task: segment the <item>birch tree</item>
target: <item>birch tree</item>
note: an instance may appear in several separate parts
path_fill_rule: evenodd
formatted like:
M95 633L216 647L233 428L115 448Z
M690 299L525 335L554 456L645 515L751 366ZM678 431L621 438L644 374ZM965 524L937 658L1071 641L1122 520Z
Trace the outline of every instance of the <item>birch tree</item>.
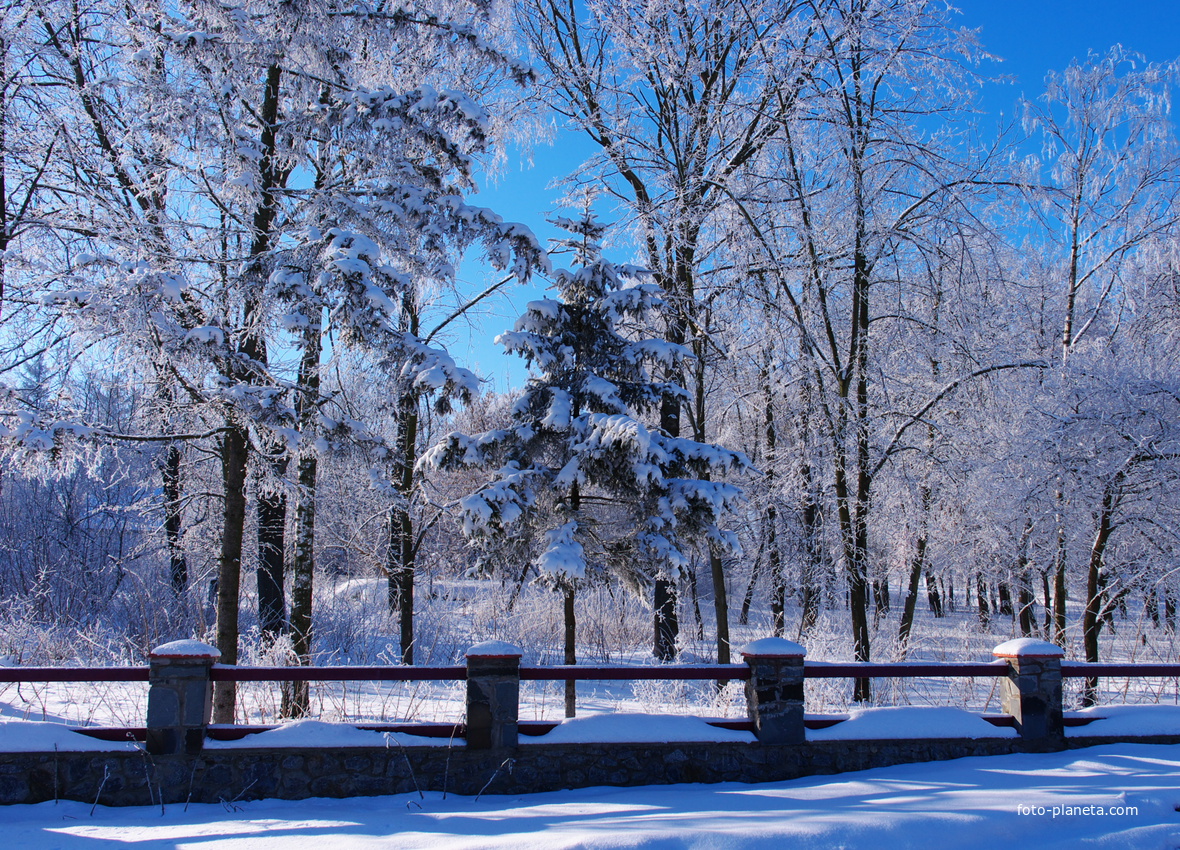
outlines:
M1101 55L1091 53L1065 70L1047 75L1045 95L1024 104L1024 125L1041 146L1039 156L1030 162L1038 190L1030 195L1031 207L1042 225L1041 250L1052 259L1056 293L1052 301L1060 330L1060 364L1066 371L1073 351L1089 336L1101 335L1110 325L1103 318L1118 314L1125 296L1128 270L1135 271L1134 255L1164 238L1177 227L1180 192L1180 153L1169 117L1170 95L1176 72L1175 66L1153 66L1118 46ZM1065 643L1068 559L1063 484L1057 483L1058 520L1053 603L1056 641Z
M161 385L190 403L218 438L224 500L218 585L217 643L227 664L237 661L239 594L251 459L285 444L296 452L296 551L292 617L297 656L309 660L315 452L350 442L382 450L370 424L348 421L319 390L323 311L341 344L361 347L426 394L470 389L475 378L397 323L403 298L453 274L454 252L474 240L482 240L493 263L523 278L542 255L531 233L465 201L474 157L487 145L492 122L467 91L442 85L463 75L473 93L492 73L521 83L528 73L495 50L482 34L490 26L480 9L453 7L355 11L317 3L188 4L182 8L152 5L137 11L98 1L85 7L49 4L36 13L48 47L47 72L57 81L74 170L84 180L58 191L87 199L56 223L60 232L87 243L88 250L70 257L52 303L92 333L114 333L121 349L160 365ZM273 348L293 343L302 354L295 370L271 362ZM216 717L232 722L235 698L229 686L217 689ZM448 10L461 16L456 24L439 15Z
M570 180L597 183L618 203L648 266L667 298L665 340L693 350L692 374L668 373L665 378L690 390L689 400L668 396L661 402L660 427L669 435L679 435L685 423L696 441L704 441L710 432L707 368L724 346L716 344L704 304L731 281L717 273L717 247L727 236L724 212L748 175L750 165L778 133L810 68L804 45L815 35L808 3L753 0L737 3L691 3L680 0L634 0L622 3L532 0L522 5L521 24L544 71L540 83L552 108L592 140L600 152ZM677 630L674 572L655 581L655 655L664 660L674 655ZM715 599L725 599L725 577L719 555L709 554ZM728 658L729 634L718 632L718 658Z

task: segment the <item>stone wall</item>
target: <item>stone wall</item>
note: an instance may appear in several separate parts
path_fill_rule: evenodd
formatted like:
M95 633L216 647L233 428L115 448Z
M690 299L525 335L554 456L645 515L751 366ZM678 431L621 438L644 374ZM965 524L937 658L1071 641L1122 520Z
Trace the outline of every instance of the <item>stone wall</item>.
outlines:
M805 741L803 707L804 647L773 637L754 642L742 652L749 667L748 712L757 742L560 744L518 739L519 648L495 642L480 644L467 652L467 738L446 746L315 748L206 748L212 672L218 650L194 641L176 641L156 649L151 657L147 739L143 750L107 752L0 753L0 803L31 803L63 799L117 806L231 802L269 797L286 799L401 794L419 789L469 795L481 793L514 794L603 785L632 786L689 782L763 782L962 757L1057 750L1125 740L1114 738L1065 738L1061 710L1061 649L1025 638L1003 644L994 651L1008 666L1000 687L1003 703L1021 735L1017 738ZM1134 739L1146 743L1180 743L1180 735Z
M150 755L145 752L89 753L0 753L0 804L31 803L62 799L116 806L238 801L270 797L288 799L400 794L420 789L470 795L479 793L514 794L603 785L628 786L690 782L764 782L907 763L1021 751L1019 739L830 741L788 745L755 743L525 744L509 749L472 750L459 743L454 746L312 749L205 749L199 754Z

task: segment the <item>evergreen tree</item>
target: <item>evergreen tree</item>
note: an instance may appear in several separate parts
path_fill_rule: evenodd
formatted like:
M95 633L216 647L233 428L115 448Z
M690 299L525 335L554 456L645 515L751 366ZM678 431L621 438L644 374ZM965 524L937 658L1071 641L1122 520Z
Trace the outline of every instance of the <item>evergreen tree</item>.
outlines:
M508 351L525 357L535 373L512 411L512 426L475 436L451 433L425 455L422 462L444 468L480 466L494 469L489 482L460 502L464 534L475 547L488 551L512 541L525 545L541 581L560 591L564 597L566 663L575 663L573 595L581 584L611 574L634 586L675 577L688 563L687 546L702 539L723 550L736 550L736 537L719 526L741 495L739 487L710 477L750 466L744 455L714 445L672 436L641 421L641 414L656 411L667 394L685 395L683 388L653 380L653 369L666 374L691 356L683 346L639 335L646 319L661 305L659 287L645 281L647 271L602 260L599 241L605 228L589 215L578 221L560 220L558 224L576 235L562 246L575 253L576 269L555 272L556 298L531 302L512 330L496 338ZM572 681L567 691L566 716L574 714Z

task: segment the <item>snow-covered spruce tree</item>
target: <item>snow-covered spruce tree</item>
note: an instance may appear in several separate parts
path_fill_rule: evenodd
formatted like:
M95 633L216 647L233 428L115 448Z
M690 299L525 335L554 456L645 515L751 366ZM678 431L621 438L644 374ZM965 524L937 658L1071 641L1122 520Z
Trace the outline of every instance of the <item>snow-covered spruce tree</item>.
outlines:
M688 564L687 547L701 541L725 550L737 549L736 537L719 526L742 492L733 484L709 479L712 475L748 469L746 456L719 446L673 437L637 418L657 408L667 393L684 394L682 389L652 379L651 368L676 368L690 355L682 346L639 335L644 321L660 303L660 290L637 267L613 265L601 258L599 241L605 228L589 215L578 221L560 220L558 224L576 235L562 246L574 251L577 268L554 273L558 298L530 302L513 330L497 337L508 352L523 355L535 372L512 412L512 426L475 436L450 433L424 456L422 463L444 468L483 466L494 470L488 483L460 502L464 534L477 549L492 550L511 541L524 544L541 582L559 590L564 600L565 663L576 664L574 597L578 587L589 580L614 574L635 586L673 577ZM575 713L573 682L566 689L566 716Z

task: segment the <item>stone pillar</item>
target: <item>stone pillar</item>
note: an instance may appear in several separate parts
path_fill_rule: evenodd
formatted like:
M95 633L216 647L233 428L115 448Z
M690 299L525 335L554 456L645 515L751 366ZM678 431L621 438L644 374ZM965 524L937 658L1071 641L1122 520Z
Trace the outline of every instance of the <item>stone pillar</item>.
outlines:
M467 652L467 723L466 746L472 749L516 748L518 738L519 674L522 651L512 644L500 641L488 641L471 647Z
M1037 748L1052 749L1063 742L1063 714L1061 660L1065 651L1053 644L1028 638L1006 641L994 649L992 654L1008 663L1008 676L1000 681L1002 710L1015 718L1017 728L1023 740Z
M209 670L222 654L216 648L194 640L181 640L168 643L154 649L149 655L149 688L147 719L147 751L154 755L195 754L201 751L211 715L212 701L212 684Z
M753 722L756 736L760 742L770 744L797 744L805 742L804 711L804 664L805 648L797 643L780 638L765 638L753 642L742 649L743 658L750 668L750 677L746 684L746 691L749 718Z

